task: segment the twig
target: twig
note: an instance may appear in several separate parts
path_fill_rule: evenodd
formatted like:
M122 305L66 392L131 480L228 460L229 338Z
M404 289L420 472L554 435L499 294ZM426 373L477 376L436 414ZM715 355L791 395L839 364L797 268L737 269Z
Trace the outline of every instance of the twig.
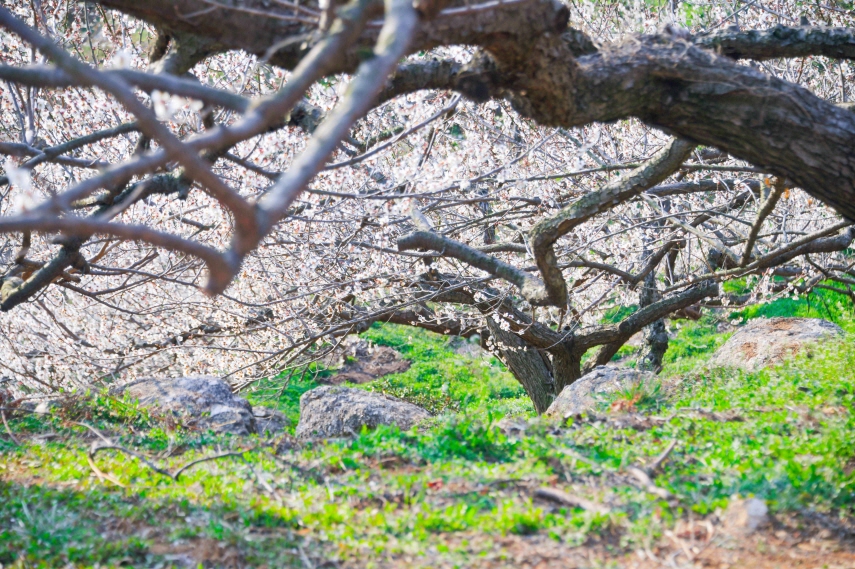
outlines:
M654 460L652 464L648 467L647 472L653 475L662 465L667 459L676 446L678 441L674 439L663 452Z
M204 462L210 461L232 456L242 456L246 453L256 450L256 448L252 448L244 451L234 451L211 456L195 460L179 468L172 476L177 481L182 473L188 470L194 466Z
M107 480L113 483L122 488L127 488L127 486L113 476L100 470L95 463L94 460L90 454L87 454L86 458L88 463L90 467L99 479L103 480Z
M100 444L94 443L90 448L88 455L94 462L94 458L97 453L104 450L117 450L125 453L139 460L151 469L161 475L174 479L173 475L157 466L147 459L139 454L131 450L116 444Z
M534 497L549 500L573 507L578 507L601 515L605 515L609 514L611 510L603 504L577 496L568 493L558 489L545 487L541 487L534 491Z
M783 183L777 180L773 185L770 193L758 211L755 223L753 224L749 235L745 245L745 249L741 260L738 266L743 267L750 262L755 242L765 219L771 214L782 195L784 191Z
M652 477L667 459L676 446L678 442L675 438L666 448L647 468L643 468L634 466L628 468L627 471L631 474L643 485L645 490L666 500L671 500L676 497L667 490L657 486L653 482Z
M667 490L659 487L654 484L650 476L641 468L633 466L628 468L627 471L635 477L644 487L647 492L654 494L666 500L670 500L676 497Z
M103 441L103 444L93 443L87 455L90 465L97 474L106 478L122 486L122 484L97 468L94 461L96 454L104 450L116 450L129 455L137 459L154 471L177 482L182 473L201 463L231 456L242 456L246 453L253 452L260 447L256 447L241 451L234 451L223 453L194 460L180 467L173 473L159 467L145 457L136 452L115 443L108 438L92 426L82 422L78 422L77 424L85 427L91 431Z
M14 435L11 430L8 424L5 412L5 410L0 410L0 416L2 419L5 429L11 440L16 446L20 446L20 442L18 440Z

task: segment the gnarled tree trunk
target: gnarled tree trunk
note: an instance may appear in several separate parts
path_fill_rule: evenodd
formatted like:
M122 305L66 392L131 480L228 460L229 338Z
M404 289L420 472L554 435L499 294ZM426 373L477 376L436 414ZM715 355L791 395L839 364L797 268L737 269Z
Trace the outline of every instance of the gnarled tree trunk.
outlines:
M668 348L669 340L664 318L660 318L644 328L642 349L638 359L638 368L658 373L661 369L664 355ZM643 308L661 299L656 283L656 270L654 269L645 277L639 297L639 307Z
M545 412L554 399L555 393L553 376L549 369L544 355L536 348L527 343L514 333L502 329L491 316L486 319L487 325L490 332L494 352L505 364L513 375L522 385L531 399L538 414Z

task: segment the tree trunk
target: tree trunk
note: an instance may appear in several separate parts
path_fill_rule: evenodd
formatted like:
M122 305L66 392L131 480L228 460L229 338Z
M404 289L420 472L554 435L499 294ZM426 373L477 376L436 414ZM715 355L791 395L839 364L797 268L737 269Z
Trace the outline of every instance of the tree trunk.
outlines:
M662 362L665 352L667 351L669 339L664 320L663 318L644 328L643 337L643 344L642 351L638 360L638 369L651 371L658 373L662 368Z
M661 369L664 355L667 350L669 339L663 317L644 328L642 349L638 359L638 368L658 373ZM643 308L658 301L661 297L656 285L656 271L654 268L644 280L639 299L639 307Z
M562 345L556 347L550 351L552 357L553 373L555 380L555 391L556 397L566 387L573 383L581 377L581 355L576 354L570 349Z
M528 344L517 335L502 329L491 317L486 319L487 325L490 331L494 351L505 364L516 379L520 382L531 399L538 414L545 412L554 399L554 381L542 354L535 348Z

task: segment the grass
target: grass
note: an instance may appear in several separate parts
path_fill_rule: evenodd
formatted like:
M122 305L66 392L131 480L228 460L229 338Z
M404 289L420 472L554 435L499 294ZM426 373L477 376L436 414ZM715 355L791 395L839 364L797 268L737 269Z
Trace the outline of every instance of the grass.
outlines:
M762 497L775 513L811 511L842 518L855 516L855 391L853 335L771 370L749 374L704 368L704 360L726 337L716 331L717 320L710 316L679 327L663 376L678 374L684 381L635 386L604 401L597 414L564 423L535 419L520 387L493 358L458 355L444 337L394 326L373 327L364 337L399 350L413 364L408 371L361 386L425 404L437 414L429 423L406 432L385 426L347 440L290 446L252 437L236 437L186 430L172 420L102 394L79 394L47 416L15 415L9 425L21 445L0 437L0 563L17 567L170 566L183 554L206 566L320 566L327 560L346 566L405 566L415 559L427 566L466 566L495 553L497 540L543 538L563 548L606 544L614 559L655 542L681 518L707 516L725 507L734 494ZM87 462L86 451L97 440L81 421L172 472L189 461L231 450L239 454L196 465L175 482L126 454L107 450L96 455L100 477ZM300 395L318 383L309 375L263 384L250 398L277 406L295 421ZM653 481L675 497L667 501L639 486L627 472L628 467L649 465L674 440L677 445ZM564 489L604 505L609 513L597 513L534 499L535 490L543 486ZM496 422L509 413L532 419L522 433L510 435L498 428ZM617 407L642 413L637 423L617 422Z
M488 420L488 415L500 417L510 414L531 414L534 408L522 387L496 358L485 352L477 358L456 353L453 348L466 342L461 340L453 342L448 338L426 331L403 326L376 324L361 336L374 344L395 348L412 366L402 373L388 375L372 383L349 386L388 394L421 406L437 416L446 413L474 413ZM292 377L283 387L284 375L259 385L247 395L250 402L276 407L288 416L293 428L299 418L299 397L306 391L320 385L316 379L331 375L331 371L319 367L300 377Z
M729 318L744 321L760 317L788 317L821 318L831 321L850 331L855 331L855 308L850 298L846 295L833 291L816 288L809 295L786 296L780 297L768 302L750 306L744 309L732 312ZM827 284L838 286L835 282Z

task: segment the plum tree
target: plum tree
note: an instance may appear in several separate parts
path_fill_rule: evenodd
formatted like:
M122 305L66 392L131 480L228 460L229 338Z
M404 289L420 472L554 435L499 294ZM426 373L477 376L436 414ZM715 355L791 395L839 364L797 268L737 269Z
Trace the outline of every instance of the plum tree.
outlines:
M476 333L522 383L539 412L589 367L608 362L631 337L643 331L646 344L638 364L657 370L667 345L666 318L696 316L702 306L743 304L824 287L849 295L854 276L849 247L855 235L855 116L847 100L855 40L847 9L780 1L773 10L755 3L498 1L366 0L332 3L249 0L102 0L80 3L16 0L0 8L3 176L0 180L1 349L10 355L0 365L21 389L97 384L127 375L196 371L237 377L237 388L279 369L302 365L373 322L389 321L467 337ZM724 292L718 283L736 279L745 286L739 294ZM620 320L605 322L602 314L630 306Z

